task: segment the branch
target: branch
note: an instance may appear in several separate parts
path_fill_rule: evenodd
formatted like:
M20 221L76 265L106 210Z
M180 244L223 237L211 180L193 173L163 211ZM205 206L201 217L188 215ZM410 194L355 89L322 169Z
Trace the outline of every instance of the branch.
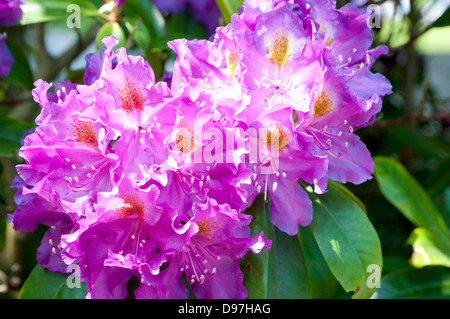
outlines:
M446 109L441 111L434 114L427 116L422 115L424 114L408 114L402 117L390 120L381 121L373 123L372 127L380 128L384 128L402 125L415 121L424 123L437 120L441 120L446 118L450 118L450 109Z
M97 23L88 31L82 36L78 31L78 41L70 48L58 58L54 58L49 55L43 47L43 42L42 27L38 28L38 38L42 52L38 53L38 60L41 64L40 69L37 75L38 78L42 78L48 81L50 81L56 77L65 67L69 67L73 61L81 52L85 50L90 43L95 40L95 37L101 25Z

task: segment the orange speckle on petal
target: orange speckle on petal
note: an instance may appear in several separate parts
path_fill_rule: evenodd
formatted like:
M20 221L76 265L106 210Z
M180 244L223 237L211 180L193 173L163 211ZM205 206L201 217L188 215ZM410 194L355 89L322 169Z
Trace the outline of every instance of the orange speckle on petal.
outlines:
M144 218L144 208L145 206L143 201L136 194L130 193L123 198L124 202L124 205L120 207L117 211L118 214L120 218L127 217L136 214L143 220Z
M124 87L117 89L117 94L120 100L122 108L129 113L133 111L143 111L143 106L145 102L145 98L141 90L134 85L127 77L124 83Z
M289 53L289 47L290 45L288 37L286 35L282 34L281 35L277 33L275 38L272 43L269 49L269 51L268 58L271 60L273 64L278 66L279 67L284 66L288 57Z
M202 235L206 237L209 237L212 231L216 230L218 227L217 223L216 222L213 218L209 217L206 217L195 223L198 225L199 229L198 234Z
M235 78L235 70L237 66L239 60L238 56L236 52L230 53L226 60L226 64L229 72L233 79Z
M77 121L72 125L73 129L73 134L76 141L81 144L91 147L98 147L98 140L97 135L93 126L92 123L84 121Z
M179 125L178 127L178 131L176 135L176 148L181 152L185 154L189 154L194 151L198 146L198 139L195 134L193 130L189 127L191 126L184 122L186 121L182 121Z
M321 116L326 114L330 112L332 109L333 102L329 95L322 91L317 97L315 100L314 105L314 116Z
M290 134L287 128L286 128L280 123L275 123L266 128L262 131L261 138L262 144L268 147L278 146L278 150L282 151L286 150L287 147L290 141Z

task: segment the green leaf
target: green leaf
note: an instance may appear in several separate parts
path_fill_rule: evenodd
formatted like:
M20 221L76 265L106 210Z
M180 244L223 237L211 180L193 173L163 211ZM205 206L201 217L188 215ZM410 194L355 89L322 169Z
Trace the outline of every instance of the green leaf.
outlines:
M328 180L328 184L332 186L342 194L348 198L353 201L367 214L367 209L363 202L357 197L356 197L354 193L353 193L346 187L342 184L335 181Z
M450 267L450 240L448 239L445 241L427 229L423 228L416 228L412 233L408 240L409 243L412 244L414 252L410 260L411 264L416 267L422 267L432 265L440 265Z
M125 47L126 45L126 37L124 32L122 28L119 23L115 22L114 23L108 22L103 25L97 33L95 41L98 48L102 47L103 45L101 42L105 36L115 36L119 41L119 43L115 46L121 47Z
M242 5L243 0L216 0L217 5L222 14L222 15L224 19L227 24L230 23L232 14L237 13L237 11L238 7Z
M63 0L27 0L25 4L21 6L23 13L20 24L25 25L50 21L57 20L65 20L73 13L70 9L68 13L68 6L72 4L80 6L80 13L81 17L86 16L84 17L100 16L98 9L93 3L87 0L71 0L70 2ZM81 22L82 24L82 17Z
M369 298L377 288L367 284L372 273L368 271L370 265L375 265L379 270L381 275L382 263L381 245L378 235L366 214L357 203L339 190L331 183L327 193L319 195L310 192L313 203L314 215L313 220L309 227L331 271L346 292L356 291L352 298Z
M431 27L442 27L449 26L450 24L450 7L448 6L447 5L447 9L443 12L441 16L432 23Z
M381 278L381 284L374 297L380 299L450 299L450 270L447 268L435 266L430 266L419 269L411 268L404 270L389 273Z
M146 0L127 0L122 10L125 14L131 17L141 18L143 22L146 26L149 32L152 39L163 36L165 32L165 22L164 18L159 10L155 6L152 1Z
M268 269L269 251L265 249L256 254L250 251L240 261L240 267L244 274L244 285L248 291L248 299L265 299L267 296ZM267 218L268 210L263 198L259 195L254 201L251 207L244 212L252 216L252 220L250 226L252 236L255 236L262 231L267 232Z
M332 273L321 252L309 227L300 227L298 235L300 241L301 241L304 252L306 264L310 280L312 297L314 299L327 299L334 298L339 288L339 284L338 282Z
M409 220L416 226L425 228L446 240L449 236L449 231L442 216L431 199L422 187L396 159L387 157L375 157L375 177L379 185L380 190L386 199L404 215Z
M271 223L268 208L270 204L266 204L262 195L255 199L252 206L245 212L253 216L250 226L252 237L263 231L266 238L272 240L272 246L269 251L263 250L258 254L249 253L241 260L240 265L244 275L244 285L248 290L249 294L247 298L252 299L275 298L280 299L300 299L311 298L309 279L305 259L300 240L297 236L290 236L276 229Z
M132 36L133 39L137 46L146 51L149 49L151 41L151 37L149 32L146 26L142 22L140 19L134 18L126 18L128 19L124 19L125 25L128 31Z
M33 127L33 124L21 120L4 117L0 117L0 156L11 157L13 156L13 151L19 149L21 145L21 139L24 134Z
M155 51L165 50L168 49L167 43L170 41L183 38L188 40L201 39L206 39L208 35L204 27L200 23L193 19L190 13L185 11L171 15L169 20L168 20L166 32L163 36L156 38L151 48Z
M270 214L266 213L267 233L264 235L273 242L269 253L268 276L267 298L272 299L311 299L311 292L310 281L301 241L301 237L294 236L290 236L285 233L278 230L270 221ZM267 211L271 203L266 203Z
M208 35L204 27L200 23L193 19L191 13L184 11L183 12L177 13L172 15L167 25L167 34L184 34L187 39L207 39Z
M450 183L450 170L447 168L450 167L450 158L446 158L446 159L439 161L436 167L428 176L426 180L426 184L425 184L428 194L432 197L437 195L445 189Z
M26 90L32 90L34 87L34 80L32 72L27 57L21 48L20 48L15 44L7 40L6 42L14 58L14 62L10 71L7 77L12 80Z
M36 265L25 282L18 296L19 299L85 299L87 291L84 283L81 283L81 288L69 288L67 283L71 279L68 274L64 274L56 272L52 272L44 268L40 268L39 265Z
M311 298L311 293L310 282L306 264L304 252L297 236L290 236L274 227L270 226L271 230L268 238L272 240L272 246L269 252L268 290L267 297L270 299L307 299Z

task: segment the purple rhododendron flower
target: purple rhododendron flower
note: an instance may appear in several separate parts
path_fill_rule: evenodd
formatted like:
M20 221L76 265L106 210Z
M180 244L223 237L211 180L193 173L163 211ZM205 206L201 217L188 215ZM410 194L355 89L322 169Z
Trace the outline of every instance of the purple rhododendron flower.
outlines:
M388 52L385 46L372 47L372 34L366 24L367 14L349 4L337 10L333 0L294 0L288 1L246 0L227 26L218 27L210 40L175 40L168 43L177 55L170 79L157 82L152 68L142 57L129 55L124 48L113 49L118 42L114 37L105 37L103 51L88 55L83 85L64 81L53 85L41 80L36 81L32 96L42 109L36 120L38 126L25 137L20 153L27 163L17 166L18 176L15 181L17 210L8 219L16 229L33 232L40 223L50 227L43 239L37 255L38 262L52 271L66 272L66 265L78 264L90 298L124 298L128 295L127 283L135 277L140 283L133 291L135 298L186 298L189 284L196 298L245 298L247 294L238 260L272 246L263 233L250 228L252 217L244 212L261 193L270 205L270 221L281 231L294 235L314 219L313 207L308 195L298 182L308 183L317 194L326 193L328 180L358 184L370 179L373 172L373 162L368 149L354 131L373 122L382 105L383 96L392 92L390 82L380 74L369 71L379 56Z
M26 2L23 0L0 0L0 25L9 26L17 23L21 18L23 13L20 7L20 5L22 5Z
M0 26L10 26L15 24L20 21L23 13L20 6L26 2L23 0L0 0ZM6 33L0 34L0 75L8 75L13 64L14 60L13 56L11 52L5 43L7 37Z
M0 75L8 75L13 64L14 60L13 56L8 47L5 43L6 38L6 34L4 33L5 34L0 34Z

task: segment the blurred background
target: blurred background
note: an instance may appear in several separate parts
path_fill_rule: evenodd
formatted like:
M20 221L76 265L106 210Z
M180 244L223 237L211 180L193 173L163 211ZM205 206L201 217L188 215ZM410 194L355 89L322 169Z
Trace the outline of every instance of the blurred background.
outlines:
M167 48L167 41L179 38L209 38L216 26L227 24L241 0L169 0L163 1L135 0L103 2L99 0L26 0L21 6L23 14L18 22L10 26L0 25L0 34L7 34L5 42L15 61L8 73L0 77L0 298L16 298L24 281L36 263L35 255L45 228L29 234L14 231L7 223L7 215L14 212L13 190L9 188L16 174L15 165L24 161L18 156L22 135L34 126L34 120L41 110L32 98L31 92L35 80L40 79L54 83L61 80L83 83L85 55L100 49L100 39L107 35L115 35L131 54L144 56L154 69L158 80L170 69L175 57L172 51ZM375 62L373 70L386 76L392 84L394 93L384 98L383 109L375 123L357 132L373 155L395 157L418 182L432 200L448 225L450 225L450 0L359 0L353 2L365 10L369 8L380 13L380 26L373 29L374 45L384 44L390 47L390 53ZM376 178L361 185L345 185L366 205L369 216L381 240L384 262L383 277L410 268L410 260L414 252L408 240L415 227L381 192ZM450 275L445 261L440 265L431 265L424 268L439 267L437 276L422 272L431 291L411 283L423 296L433 298L448 298L450 294ZM337 7L345 5L346 1L338 0ZM79 7L68 8L69 3ZM444 255L450 252L444 249Z

